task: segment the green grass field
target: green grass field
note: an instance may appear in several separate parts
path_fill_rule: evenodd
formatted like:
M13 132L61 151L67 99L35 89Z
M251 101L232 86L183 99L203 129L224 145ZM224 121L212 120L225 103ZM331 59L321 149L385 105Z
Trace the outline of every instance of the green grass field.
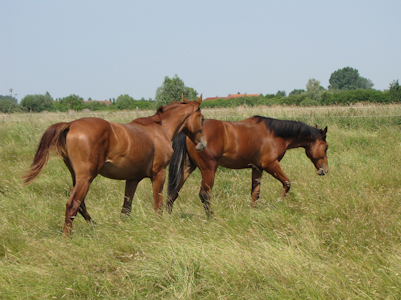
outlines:
M267 107L202 110L206 118L237 120L257 114L265 116L303 121L309 125L328 126L329 159L330 173L319 177L303 149L289 150L280 164L292 183L290 193L284 201L277 202L282 185L265 172L262 179L261 196L256 209L250 208L251 170L218 169L212 199L214 218L208 221L198 196L201 176L196 170L187 181L175 203L172 215L165 214L160 218L154 213L150 180L145 179L140 184L134 199L131 217L120 217L124 191L124 182L99 177L93 182L86 200L88 211L97 224L89 227L81 216L75 218L71 240L62 238L65 207L72 185L70 175L60 158L53 156L41 176L32 184L24 187L20 178L30 165L42 134L53 123L81 118L83 114L68 116L64 114L0 116L0 299L374 299L401 299L401 105L313 108L281 107ZM125 123L138 116L135 111L97 115L110 121ZM151 111L139 113L150 115Z

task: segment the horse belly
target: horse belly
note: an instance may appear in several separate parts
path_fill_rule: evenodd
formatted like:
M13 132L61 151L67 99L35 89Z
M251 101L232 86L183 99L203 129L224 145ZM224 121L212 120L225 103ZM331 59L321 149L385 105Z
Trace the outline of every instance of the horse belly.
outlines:
M146 177L150 177L151 169L151 165L141 162L128 162L124 163L124 162L116 164L116 163L110 161L106 161L99 173L103 176L112 179L123 180L132 179L136 179L140 180Z
M243 158L239 157L233 158L225 156L224 156L220 159L219 164L219 166L226 168L233 169L241 169L255 167L253 166L259 167L259 162L249 158Z

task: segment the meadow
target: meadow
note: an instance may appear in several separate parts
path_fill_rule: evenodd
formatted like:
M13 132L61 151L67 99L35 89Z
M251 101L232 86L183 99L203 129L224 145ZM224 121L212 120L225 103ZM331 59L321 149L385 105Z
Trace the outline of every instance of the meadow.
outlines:
M292 183L291 189L284 201L277 201L282 185L265 172L262 179L260 199L255 209L250 207L251 170L218 169L211 202L215 215L208 221L198 196L201 178L198 170L191 175L181 191L171 215L164 213L160 218L154 212L150 179L140 183L133 202L131 217L120 217L124 191L124 182L98 177L93 182L86 200L86 207L97 225L88 226L80 214L74 221L71 239L64 239L61 234L64 221L65 207L72 185L70 174L60 158L53 155L43 173L31 185L23 186L21 177L30 165L42 134L53 123L73 120L90 114L17 114L0 116L0 299L401 299L401 105L375 105L359 106L303 107L276 106L243 107L219 109L201 109L205 117L233 121L256 115L301 121L311 125L328 126L328 154L330 173L319 177L303 149L289 150L280 164ZM90 113L113 122L125 123L139 116L152 115L152 111Z

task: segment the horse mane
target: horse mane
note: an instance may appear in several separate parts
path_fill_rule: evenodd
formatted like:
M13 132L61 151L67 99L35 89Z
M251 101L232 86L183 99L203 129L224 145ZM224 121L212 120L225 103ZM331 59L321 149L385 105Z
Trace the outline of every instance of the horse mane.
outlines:
M154 115L148 117L144 117L138 118L132 121L134 123L140 124L143 125L148 125L156 123L161 125L162 119L161 121L161 116L164 110L164 106L160 106Z
M161 125L162 121L162 117L161 119L162 114L169 110L178 106L178 105L183 103L184 102L180 102L176 101L177 102L173 102L166 106L163 106L163 105L158 108L156 112L153 116L137 118L131 122L143 125L147 125L156 123Z
M257 124L264 121L266 128L272 131L275 136L284 138L285 139L295 137L301 138L305 138L309 137L315 140L319 138L325 140L325 136L322 129L319 129L298 121L286 120L282 120L260 116L254 116L252 117L256 122Z

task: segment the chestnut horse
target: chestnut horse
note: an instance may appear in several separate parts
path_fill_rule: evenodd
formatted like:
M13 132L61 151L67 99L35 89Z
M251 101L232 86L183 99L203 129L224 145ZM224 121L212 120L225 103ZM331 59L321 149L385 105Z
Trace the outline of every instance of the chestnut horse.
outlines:
M212 213L209 202L212 188L214 184L215 174L218 166L234 169L252 168L252 207L259 198L261 178L263 170L267 172L282 183L283 187L280 198L284 198L290 187L290 181L281 168L279 163L287 149L302 147L306 149L306 154L313 163L319 175L325 175L328 171L328 162L326 154L328 146L326 139L327 127L323 130L296 121L280 120L258 116L256 116L237 122L229 122L210 119L204 121L204 132L208 145L206 149L200 152L195 151L194 147L188 138L180 134L173 142L174 153L169 169L167 211L171 213L174 201L188 176L198 167L202 176L202 181L199 195L208 216Z
M161 106L153 116L136 119L126 124L118 124L98 118L83 118L67 123L58 123L51 126L47 129L42 138L30 169L24 177L26 185L35 180L45 166L49 158L50 150L61 156L71 173L73 184L72 192L66 205L65 221L63 235L69 237L72 227L72 223L78 211L89 224L92 220L86 209L84 200L91 183L98 174L111 179L126 180L124 201L122 213L127 215L131 213L132 200L138 184L143 178L150 178L153 185L154 208L158 212L162 207L162 192L166 174L166 168L170 161L173 153L171 142L181 131L194 143L194 147L199 151L205 149L206 143L203 132L203 117L199 107L202 100L202 96L196 101L188 101L183 97L183 102L175 102L165 107Z

